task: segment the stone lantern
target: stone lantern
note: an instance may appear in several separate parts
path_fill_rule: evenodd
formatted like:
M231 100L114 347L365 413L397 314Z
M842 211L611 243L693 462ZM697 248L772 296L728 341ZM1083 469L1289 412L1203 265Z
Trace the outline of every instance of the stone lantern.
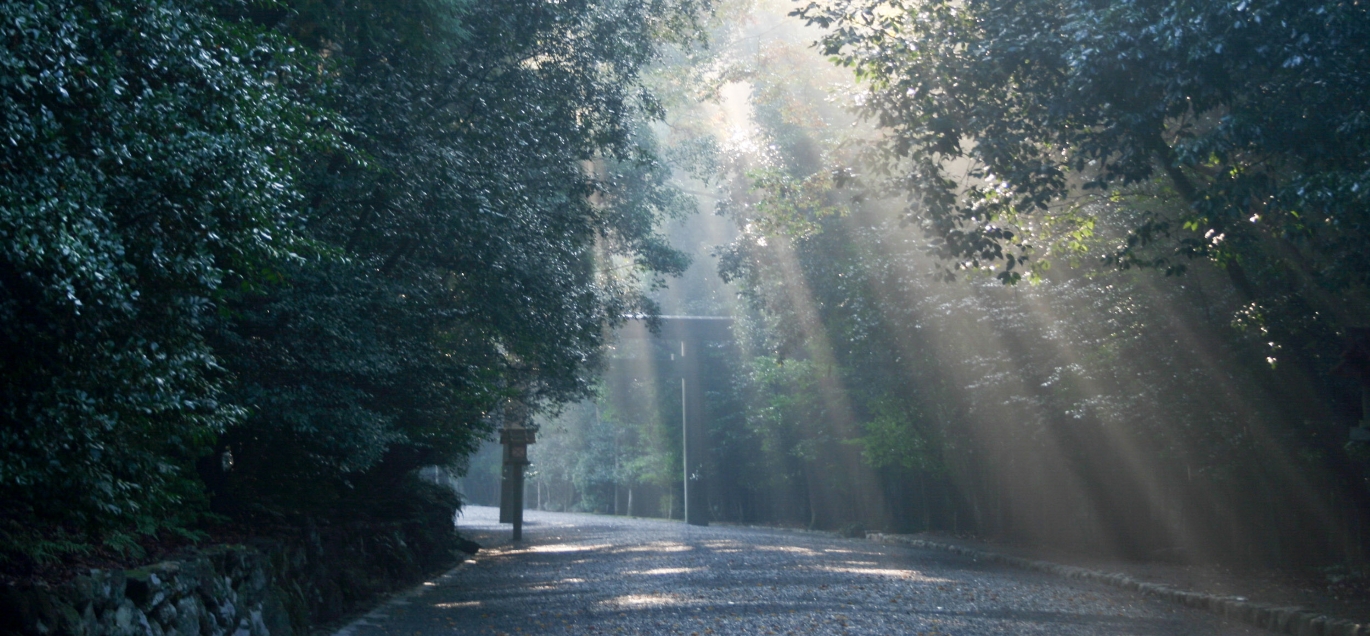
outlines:
M529 425L529 416L527 407L521 403L512 401L506 405L504 413L504 426L500 431L500 443L504 446L503 458L500 509L500 523L509 523L513 526L511 540L521 542L523 518L524 470L529 465L528 456L528 445L536 442L536 428Z

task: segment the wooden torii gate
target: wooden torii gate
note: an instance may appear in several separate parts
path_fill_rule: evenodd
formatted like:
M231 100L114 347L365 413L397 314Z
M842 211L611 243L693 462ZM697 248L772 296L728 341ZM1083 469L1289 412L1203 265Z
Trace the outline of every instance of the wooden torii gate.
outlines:
M705 400L702 380L703 366L702 353L706 342L733 342L732 319L727 317L691 316L659 316L659 331L654 334L648 329L646 316L630 316L620 331L620 338L627 340L653 340L669 344L671 362L663 367L673 377L678 377L680 381L682 404L682 454L684 519L687 524L704 526L708 524L708 507L704 468L706 451Z

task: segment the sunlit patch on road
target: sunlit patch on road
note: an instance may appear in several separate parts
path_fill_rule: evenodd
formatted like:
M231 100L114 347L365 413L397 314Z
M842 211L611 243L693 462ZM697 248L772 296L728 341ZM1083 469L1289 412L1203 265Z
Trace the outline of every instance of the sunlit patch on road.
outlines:
M579 552L599 550L604 550L614 547L610 544L582 545L567 543L561 543L551 545L531 546L519 551L524 552L549 553L558 553Z
M827 566L815 568L821 571L835 573L890 577L930 583L948 583L949 579L929 577L913 570L895 569L873 567Z
M696 549L692 546L680 543L668 542L655 542L644 545L621 547L611 550L612 553L653 553L657 552L664 553L690 551Z
M433 607L441 609L453 609L476 608L481 607L482 601L475 601L446 602L433 604Z
M629 594L602 601L602 605L637 608L650 607L663 607L683 604L682 600L678 595L670 594Z
M635 575L654 576L667 575L684 574L703 571L703 568L695 567L676 567L672 568L658 568L647 570L626 572L626 574Z
M752 546L751 550L781 552L793 554L798 554L806 556L816 556L822 554L812 549L795 546L771 545Z

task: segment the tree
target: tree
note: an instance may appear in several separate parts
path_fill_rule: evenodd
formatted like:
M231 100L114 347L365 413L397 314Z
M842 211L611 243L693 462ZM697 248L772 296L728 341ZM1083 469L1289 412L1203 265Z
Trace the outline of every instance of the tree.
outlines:
M896 217L911 218L905 205L838 185L865 163L844 153L863 132L812 96L791 75L817 76L804 61L775 63L784 56L764 48L745 76L755 129L749 166L735 171L729 210L739 222L739 238L723 252L721 274L734 280L752 312L748 414L754 429L770 444L763 456L794 454L816 461L794 472L844 496L817 502L818 516L912 530L931 528L1142 554L1178 546L1201 558L1254 559L1341 558L1341 540L1354 533L1359 474L1345 469L1344 433L1327 413L1326 396L1291 359L1291 340L1274 333L1266 304L1255 306L1231 282L1226 262L1192 264L1188 276L1161 281L1157 272L1062 268L1038 269L1033 285L1007 287L991 279L1005 263L983 259L959 286L936 280L921 247L940 233L899 226ZM1046 211L1013 212L1035 259L1048 249L1039 240L1055 240L1063 251L1050 256L1072 263L1088 253L1116 252L1138 224L1191 215L1163 170L1125 185L1119 176L1102 196L1085 187L1088 170L1063 166L1062 199L1049 198ZM958 139L959 163L926 149L904 155L874 154L897 178L920 151L946 180L966 170L978 136ZM1238 265L1259 282L1271 280L1257 264L1279 256L1244 248ZM1161 249L1185 249L1178 224L1173 244L1136 245L1136 255L1186 261ZM953 205L970 205L975 178L944 185ZM839 448L858 448L873 471L858 474ZM842 507L873 489L887 506ZM874 136L890 150L902 134L891 125ZM877 71L900 77L896 64L914 64L896 55ZM929 61L929 72L946 70L947 85L968 80ZM1270 501L1277 499L1296 513L1269 515ZM871 21L901 15L875 9ZM1261 289L1263 303L1273 303L1275 289ZM795 430L803 443L782 443ZM845 98L838 88L828 103ZM1235 315L1244 328L1230 329Z
M434 509L413 478L419 465L459 463L489 431L488 413L509 397L546 405L588 393L604 330L625 313L652 309L644 292L687 264L656 230L662 219L688 212L645 130L660 112L640 76L665 41L693 39L691 26L706 4L691 1L522 3L511 7L456 0L399 2L188 2L0 3L5 179L0 188L0 514L4 553L44 559L100 540L127 547L135 533L185 528L204 508L197 466L221 512L289 520L294 513L397 517Z
M872 154L885 186L907 198L907 219L919 225L933 241L932 250L956 269L987 269L1006 282L1016 282L1031 266L1039 275L1053 258L1078 259L1090 251L1107 265L1182 272L1194 258L1206 259L1224 271L1243 303L1233 322L1267 347L1250 358L1278 367L1280 392L1311 421L1354 420L1358 389L1345 379L1329 378L1341 339L1370 313L1369 241L1370 135L1364 106L1370 86L1363 70L1370 61L1370 14L1359 3L1259 1L1101 3L1079 2L924 2L843 0L808 4L795 13L827 30L820 47L837 62L853 69L868 89L860 108L885 134ZM1340 468L1347 483L1359 483L1358 469ZM1326 445L1320 452L1342 459L1340 449Z
M198 486L191 467L219 432L243 418L242 407L225 399L229 378L203 336L229 290L266 283L271 271L300 252L294 186L300 153L322 143L321 114L279 81L276 73L309 74L288 42L259 29L215 15L210 2L85 2L1 2L0 117L6 141L0 155L0 471L0 556L47 558L93 541L129 548L136 534L181 526L197 513Z
M455 463L491 432L486 415L509 397L546 405L588 395L604 329L628 313L652 310L643 291L688 264L656 230L662 220L688 212L687 201L665 182L670 170L658 159L645 124L659 112L642 88L641 73L655 58L660 41L698 8L689 3L587 2L502 5L462 2L334 3L306 2L255 19L278 23L327 59L327 105L344 116L350 153L317 155L302 186L308 204L306 233L324 256L284 272L283 284L237 298L215 341L240 379L235 398L255 407L249 421L223 438L239 460L222 502L232 507L270 505L285 511L326 512L361 499L381 504L394 497L394 482L421 465Z
M1347 2L1294 3L1280 0L1110 3L1041 1L989 2L843 0L809 4L795 13L827 30L820 46L837 62L852 68L870 89L861 110L887 132L878 152L892 185L910 198L909 216L938 241L936 252L961 268L995 267L1007 283L1019 279L1023 263L1047 250L1047 227L1062 237L1090 234L1095 214L1078 203L1161 177L1163 205L1138 211L1107 255L1112 263L1183 269L1185 257L1208 257L1228 268L1235 285L1254 300L1262 295L1252 275L1280 283L1344 325L1364 314L1370 271L1365 259L1370 141L1364 109L1369 86L1363 70L1370 61L1370 16L1363 5ZM1160 255L1144 249L1162 243Z

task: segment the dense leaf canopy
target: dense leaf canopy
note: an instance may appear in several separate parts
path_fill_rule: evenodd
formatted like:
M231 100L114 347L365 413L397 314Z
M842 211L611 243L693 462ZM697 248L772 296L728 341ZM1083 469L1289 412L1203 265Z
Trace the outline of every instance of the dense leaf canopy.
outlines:
M626 312L646 309L640 287L621 277L600 276L599 264L627 258L630 270L656 275L680 271L685 262L654 230L659 219L686 211L640 129L652 106L637 78L656 50L648 6L638 3L569 3L547 7L456 4L330 9L307 3L291 16L291 29L326 52L334 74L327 103L347 120L351 153L317 158L304 185L310 201L306 233L337 255L286 273L286 285L243 297L222 334L231 369L241 372L242 402L260 405L247 425L224 438L240 461L252 464L242 475L258 482L253 501L287 492L276 486L284 477L306 489L299 497L318 504L319 481L339 484L389 458L382 472L393 477L425 463L452 463L470 451L487 430L484 416L506 398L555 402L584 394L604 328ZM348 48L334 47L345 36L353 42Z
M1254 250L1267 255L1309 294L1342 293L1342 300L1324 302L1326 311L1348 315L1347 293L1359 309L1370 273L1365 257L1370 161L1366 68L1370 63L1370 15L1361 3L1242 0L1211 2L974 2L841 0L807 5L796 13L827 30L821 46L840 63L853 67L870 88L862 109L889 133L884 143L885 170L911 199L911 215L937 239L940 253L969 267L998 266L1004 279L1017 280L1015 266L1047 246L1039 231L1046 226L1080 228L1071 199L1091 190L1113 190L1162 177L1173 203L1136 218L1111 256L1123 265L1183 266L1171 256L1144 253L1145 246L1172 236L1171 253L1214 257L1225 262L1255 261Z
M267 69L294 64L290 48L278 37L208 18L192 4L172 2L50 3L0 3L3 147L0 156L0 435L0 515L12 524L35 514L43 522L68 519L77 531L110 527L128 531L130 519L146 527L181 516L188 464L217 433L240 418L242 407L222 401L227 376L202 336L227 288L259 280L261 264L289 258L296 210L293 153L312 144L307 105L267 82Z
M253 3L172 1L1 3L0 122L6 135L0 161L0 510L5 554L44 558L93 538L121 546L137 533L184 527L203 509L202 478L217 511L233 514L325 513L385 494L423 464L458 464L489 431L491 414L507 399L547 405L586 393L605 329L626 313L652 309L644 293L688 263L656 230L662 220L691 211L688 201L672 188L646 127L661 112L641 81L664 41L690 41L701 4L668 0L497 4L464 1Z

